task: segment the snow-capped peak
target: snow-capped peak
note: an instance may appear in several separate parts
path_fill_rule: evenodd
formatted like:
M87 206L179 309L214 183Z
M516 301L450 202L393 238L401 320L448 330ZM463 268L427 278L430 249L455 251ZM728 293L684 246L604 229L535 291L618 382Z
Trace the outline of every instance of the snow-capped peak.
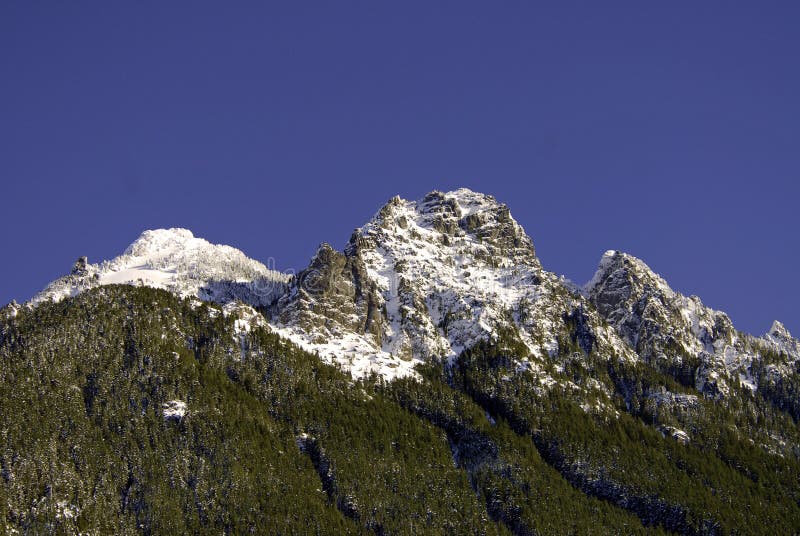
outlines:
M32 300L34 304L49 299L57 300L105 284L134 284L168 289L176 294L225 303L236 302L265 307L272 328L326 360L340 364L358 378L375 372L387 378L414 374L414 364L427 359L453 357L481 340L494 339L501 333L515 337L528 356L517 356L521 368L535 369L558 354L565 339L577 340L579 329L581 349L631 360L641 358L671 367L687 362L700 362L703 366L684 379L705 393L722 396L738 380L755 390L748 368L759 348L778 349L798 359L800 345L778 321L764 338L756 339L736 332L728 316L703 305L699 298L680 295L640 259L616 250L605 251L593 277L583 288L544 270L536 256L532 240L510 214L508 207L490 196L463 188L447 192L433 191L415 202L394 196L365 225L354 232L342 253L323 243L307 268L294 278L276 272L229 246L212 244L181 228L144 231L119 257L94 265L81 256L69 274L52 283ZM245 334L253 322L241 317L236 322L237 337Z
M267 305L286 287L290 277L269 269L261 263L249 258L239 250L225 245L214 245L203 239L195 237L188 229L173 228L144 231L119 257L97 264L89 264L85 257L80 258L69 274L52 283L32 300L33 304L50 299L57 301L96 286L112 284L134 284L166 289L183 296L194 295L202 299L225 302L237 299L256 305Z
M451 200L455 201L459 208L462 216L466 216L478 212L492 209L503 205L497 202L494 196L473 191L467 188L460 188L447 192L433 191L426 195L422 200L417 203L423 211L429 207L438 205L444 200Z
M793 337L784 325L779 321L775 320L767 334L767 337L782 340L791 340Z
M178 248L184 249L201 247L209 243L203 239L195 238L190 230L182 228L165 229L145 230L124 252L125 255L142 257L158 255L160 253L173 251Z
M764 340L771 344L773 348L788 355L791 361L796 361L800 360L800 340L795 339L785 326L780 322L775 320L767 334L765 334L762 340Z
M531 239L511 216L508 207L491 196L462 189L446 192L432 191L417 202L394 197L365 225L355 231L343 253L323 245L308 268L299 274L294 287L278 303L272 318L280 332L326 359L340 364L359 377L373 371L387 378L411 374L415 363L434 357L452 357L481 340L496 337L498 332L517 332L530 353L523 366L548 358L558 347L558 337L566 321L583 298L575 295L559 277L544 271L536 257ZM597 326L600 346L614 339L619 356L629 352L611 329Z
M608 250L602 255L596 271L592 279L584 285L584 290L588 295L597 290L597 286L603 284L616 273L631 277L659 291L669 298L673 298L675 293L661 276L655 272L642 260L629 254L616 250Z
M602 256L593 277L583 286L582 290L588 294L602 279L614 261L614 258L621 254L615 250L607 250Z
M683 381L694 381L698 390L713 396L725 397L737 382L753 391L757 387L750 375L751 365L764 343L786 352L795 358L800 355L800 346L779 322L774 323L769 333L763 339L737 332L727 314L705 306L697 296L685 296L671 289L664 279L653 271L642 261L630 255L610 250L602 256L597 272L583 289L599 312L644 359L666 368L679 366L692 359L702 363L695 376Z

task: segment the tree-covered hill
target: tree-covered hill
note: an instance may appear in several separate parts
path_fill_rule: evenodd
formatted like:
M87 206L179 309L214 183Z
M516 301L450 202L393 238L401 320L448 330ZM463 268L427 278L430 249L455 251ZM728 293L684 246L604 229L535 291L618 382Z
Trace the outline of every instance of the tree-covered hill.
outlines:
M550 371L566 385L603 384L614 390L604 411L586 411L592 390L542 389L535 376L514 367L519 344L511 333L467 350L451 365L435 360L412 376L387 383L375 377L357 380L283 339L251 318L252 309L220 306L181 298L162 290L113 285L97 288L60 302L3 310L0 316L0 517L7 533L30 534L569 534L623 534L671 531L701 534L793 533L800 527L797 455L766 452L742 432L765 429L765 422L748 423L742 410L700 400L701 410L653 414L643 393L658 385L680 392L677 382L651 369L584 355L583 365ZM757 420L777 420L794 441L797 427L787 413L754 401L748 412ZM687 445L662 432L670 424L688 427L680 420L692 419L698 431Z

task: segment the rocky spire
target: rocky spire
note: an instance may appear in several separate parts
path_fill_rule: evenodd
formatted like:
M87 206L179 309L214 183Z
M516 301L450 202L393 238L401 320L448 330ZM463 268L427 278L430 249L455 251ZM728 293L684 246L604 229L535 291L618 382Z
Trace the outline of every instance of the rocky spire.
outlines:
M791 334L781 322L777 320L775 320L767 334L768 337L770 337L782 340L789 340L793 338Z
M88 271L87 266L88 268L88 257L84 256L78 258L73 267L70 274L77 276L83 276L87 275Z

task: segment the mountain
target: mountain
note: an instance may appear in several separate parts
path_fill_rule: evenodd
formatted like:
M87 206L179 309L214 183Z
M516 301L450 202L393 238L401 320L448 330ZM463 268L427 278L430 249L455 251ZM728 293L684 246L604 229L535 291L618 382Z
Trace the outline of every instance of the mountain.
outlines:
M23 306L13 303L0 310L0 412L0 516L8 532L115 533L418 533L525 534L588 533L775 534L800 532L800 344L778 321L760 338L737 331L727 316L677 292L638 258L612 250L603 255L593 279L582 288L544 269L533 242L505 205L491 196L463 189L431 193L416 202L394 197L338 251L324 243L296 277L277 273L233 248L211 244L182 229L146 231L119 258L93 265L81 257L72 270Z
M620 252L608 251L604 255L593 278L585 287L585 292L598 311L637 354L649 364L676 377L680 382L709 397L724 398L741 394L742 389L753 391L774 389L776 385L789 380L800 364L800 346L779 321L775 321L769 333L762 337L756 337L737 331L728 316L705 306L697 296L687 297L672 290L665 281L640 260ZM793 414L798 417L796 396L777 403L794 407Z
M190 230L173 228L146 231L117 258L97 264L90 264L86 257L79 258L69 274L53 282L31 300L34 305L47 300L57 301L94 287L112 284L136 284L169 290L181 296L193 295L202 300L221 302L238 300L257 305L270 303L275 295L282 293L290 277L269 269L259 262L249 258L240 251L229 246L211 244L203 239L194 237Z
M557 352L565 315L577 315L592 333L592 340L581 341L635 360L635 356L587 305L584 297L572 293L567 283L541 267L531 239L511 216L508 208L490 196L463 189L447 193L433 192L417 202L393 198L366 225L354 232L342 253L323 243L307 269L299 273L289 290L270 310L275 327L298 344L344 366L358 377L373 371L388 378L413 374L413 366L429 357L452 358L478 342L510 329L531 354L520 361L519 367L537 369L538 363Z

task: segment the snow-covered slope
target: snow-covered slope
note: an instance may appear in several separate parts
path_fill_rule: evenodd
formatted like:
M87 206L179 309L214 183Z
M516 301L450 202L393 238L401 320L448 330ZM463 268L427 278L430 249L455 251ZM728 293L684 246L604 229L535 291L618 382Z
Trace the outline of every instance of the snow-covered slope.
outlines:
M273 310L272 323L281 333L329 361L341 364L358 377L374 372L389 378L411 374L415 363L434 357L450 358L479 341L504 332L522 340L530 355L518 365L522 368L537 370L542 362L556 353L567 328L568 317L581 314L592 335L586 342L599 351L635 359L634 354L585 302L583 297L572 293L565 281L542 269L530 238L511 216L507 207L491 197L462 188L448 193L432 192L419 201L407 201L396 197L389 201L370 222L355 232L342 253L323 243L309 266Z
M85 257L78 260L70 273L52 283L32 300L32 304L51 299L57 301L95 286L113 284L134 284L166 289L182 296L196 296L204 300L226 302L237 299L255 305L267 305L287 287L290 277L269 269L259 262L249 258L240 251L229 246L212 244L203 239L194 237L190 230L173 228L146 231L117 258L97 264L89 264Z

